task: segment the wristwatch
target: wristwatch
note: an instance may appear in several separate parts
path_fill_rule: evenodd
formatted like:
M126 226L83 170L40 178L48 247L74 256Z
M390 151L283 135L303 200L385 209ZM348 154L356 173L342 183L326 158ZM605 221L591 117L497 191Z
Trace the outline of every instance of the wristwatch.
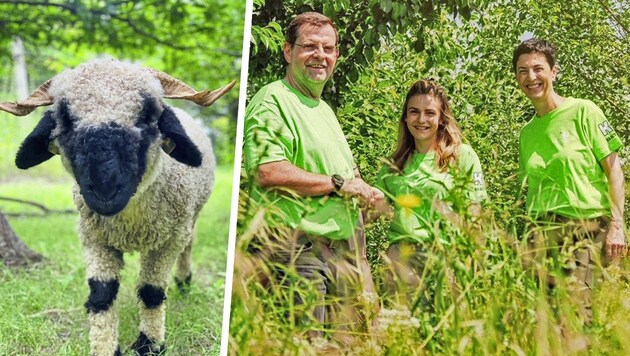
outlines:
M345 179L341 176L338 174L334 174L331 176L331 180L332 182L334 187L332 192L337 193L341 190L342 187L345 182Z

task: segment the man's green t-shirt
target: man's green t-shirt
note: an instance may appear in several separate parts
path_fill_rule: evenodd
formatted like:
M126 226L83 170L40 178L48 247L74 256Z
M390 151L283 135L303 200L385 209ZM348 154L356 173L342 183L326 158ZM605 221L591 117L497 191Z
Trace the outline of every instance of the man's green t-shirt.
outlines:
M481 202L487 198L483 175L479 159L472 147L463 143L460 147L459 159L456 166L445 172L441 172L437 169L435 151L426 154L414 153L409 162L405 165L402 174L394 172L387 166L383 167L379 173L376 186L383 191L392 202L394 207L394 214L388 234L389 240L393 243L403 241L424 241L432 237L432 227L440 218L433 203L437 199L444 199L453 188L456 180L452 174L460 175L464 178L466 198L474 202Z
M599 162L610 154L619 150L622 146L621 140L605 117L602 111L591 101L568 97L564 103L549 113L541 117L536 116L521 129L520 137L519 175L521 182L527 181L527 211L534 217L550 212L571 218L588 219L610 214L611 204L608 194L609 190L608 180L602 167Z
M288 226L311 235L325 236L331 239L347 239L352 236L358 222L359 209L351 199L343 199L337 196L325 196L305 198L292 195L288 192L281 193L260 188L255 183L254 176L259 165L272 162L287 161L296 166L309 172L328 175L337 174L348 180L354 177L354 163L349 146L333 111L323 100L317 100L307 97L294 88L285 80L279 80L264 86L252 99L247 107L245 117L244 144L245 167L251 183L250 198L268 209L267 222L274 226Z

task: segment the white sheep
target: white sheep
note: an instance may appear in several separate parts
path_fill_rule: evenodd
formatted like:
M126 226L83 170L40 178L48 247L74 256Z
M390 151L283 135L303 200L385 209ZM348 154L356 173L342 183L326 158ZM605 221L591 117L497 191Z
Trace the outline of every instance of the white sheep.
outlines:
M91 353L95 355L121 355L118 339L118 317L114 304L119 286L120 272L123 266L123 252L139 251L141 268L137 286L140 303L140 335L132 347L138 355L157 354L164 352L165 299L172 266L177 263L175 278L180 287L191 281L191 246L196 218L211 192L215 165L211 144L199 125L185 112L168 107L161 98L181 98L207 107L232 88L235 82L214 91L197 92L186 84L162 72L110 59L98 59L65 71L43 84L25 101L14 103L0 103L0 109L18 115L26 115L39 106L52 105L33 131L23 142L17 154L16 163L19 168L25 169L46 161L56 153L60 154L64 166L75 178L74 199L80 214L79 232L87 265L87 273L90 295L85 305L89 315Z

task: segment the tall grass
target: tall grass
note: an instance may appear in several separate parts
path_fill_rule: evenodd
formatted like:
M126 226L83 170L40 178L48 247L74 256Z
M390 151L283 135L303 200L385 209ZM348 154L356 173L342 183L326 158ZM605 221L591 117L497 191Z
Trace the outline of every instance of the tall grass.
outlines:
M380 295L380 313L369 316L376 322L367 332L354 334L358 341L350 345L338 342L330 337L337 329L336 325L327 324L322 326L329 334L329 345L308 342L307 331L318 326L311 320L294 316L308 316L316 300L310 283L299 276L292 265L285 266L281 285L274 282L277 278L268 269L271 262L247 251L247 245L253 236L266 236L272 231L261 218L269 207L264 207L240 226L235 264L230 331L230 354L306 354L335 353L400 355L443 354L489 355L500 354L532 355L600 354L626 354L630 352L630 276L626 260L603 270L603 280L595 291L593 305L595 314L593 325L586 328L577 314L580 302L567 284L561 283L551 292L539 286L533 273L522 266L521 259L526 245L516 237L522 235L522 229L514 227L507 231L499 226L515 226L523 224L495 222L489 212L475 225L462 213L460 222L444 224L436 231L438 237L417 246L426 255L426 263L419 287L408 292L403 284L396 291L412 302L402 302L384 286L393 267L384 254L387 246L369 256ZM246 193L241 195L241 217L245 217ZM292 299L295 294L303 295L304 304L296 305ZM380 232L387 231L377 224L375 228Z

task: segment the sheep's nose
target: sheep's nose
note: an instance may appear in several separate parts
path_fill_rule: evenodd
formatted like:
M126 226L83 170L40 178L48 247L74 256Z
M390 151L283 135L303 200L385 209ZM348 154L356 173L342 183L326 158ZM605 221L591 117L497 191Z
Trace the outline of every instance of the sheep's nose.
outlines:
M100 184L92 184L87 187L101 200L104 201L108 201L112 200L115 195L120 191L121 185L119 184L104 185Z
M101 201L110 201L120 190L122 186L118 180L114 169L112 169L111 165L104 164L100 164L90 170L90 179L91 183L87 186Z

